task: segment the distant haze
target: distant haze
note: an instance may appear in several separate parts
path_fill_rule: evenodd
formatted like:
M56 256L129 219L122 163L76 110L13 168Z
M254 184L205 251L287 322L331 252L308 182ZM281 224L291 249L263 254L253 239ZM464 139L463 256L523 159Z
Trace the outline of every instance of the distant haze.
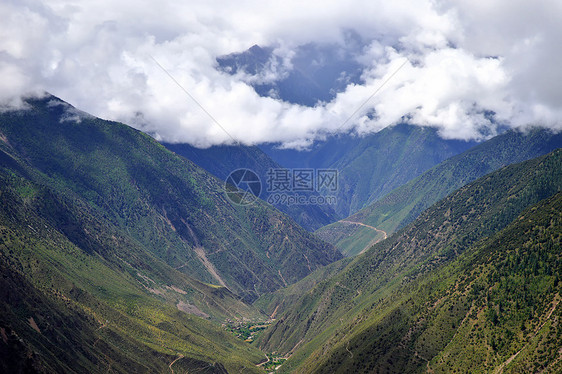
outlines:
M435 127L444 138L479 139L494 135L500 127L539 125L562 130L562 48L562 3L558 1L397 1L243 1L235 2L201 1L165 2L121 0L51 1L47 2L4 0L0 5L0 111L20 107L19 95L47 91L96 116L125 122L167 142L185 142L198 146L239 142L246 144L279 142L288 147L302 148L330 134L341 132L369 133L400 122ZM265 62L257 69L228 70L218 65L222 57L247 51L253 44L266 48ZM313 69L330 63L338 68L318 77L337 77L331 91L311 78L310 95L302 86L289 84L288 77L307 77ZM281 92L292 88L301 99L289 100ZM310 60L308 66L299 56ZM194 103L185 90L200 104Z

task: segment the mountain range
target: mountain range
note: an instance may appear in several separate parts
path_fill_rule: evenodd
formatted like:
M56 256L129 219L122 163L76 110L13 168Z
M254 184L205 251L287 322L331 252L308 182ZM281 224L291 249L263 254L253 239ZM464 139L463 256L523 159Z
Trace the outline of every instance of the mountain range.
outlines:
M553 373L562 371L560 316L562 207L562 137L547 130L509 131L481 143L443 140L435 130L403 124L363 137L344 135L319 142L307 151L286 151L275 145L196 148L183 144L160 144L149 136L123 124L96 118L53 96L27 97L25 109L0 112L0 372L191 372L224 373L276 371L298 373L538 372ZM338 206L281 206L258 199L246 205L232 196L242 192L224 183L231 171L248 167L264 180L269 169L296 169L301 167L338 169Z
M306 194L334 195L337 201L331 205L295 205L277 204L272 200L274 206L288 215L307 230L313 231L346 217L384 196L396 188L408 182L439 163L478 144L473 141L446 140L441 138L435 129L404 124L400 124L383 129L379 132L361 137L348 134L317 142L308 150L281 149L280 145L268 144L259 147L239 145L223 146L214 146L203 149L186 144L175 144L163 143L167 148L187 158L219 178L226 180L231 172L241 168L252 170L259 176L263 186L267 187L268 171L273 169L300 170L332 170L337 172L337 189L335 193L318 190ZM260 197L267 201L271 194L265 188Z
M444 140L435 129L405 124L399 124L394 126L390 126L376 133L363 136L344 135L317 144L310 150L304 151L284 150L269 146L266 151L271 157L281 163L282 159L290 165L297 165L302 162L309 167L334 169L338 171L338 187L336 211L340 217L347 217L382 197L441 162L478 144L474 141Z
M316 232L319 237L333 244L345 254L354 255L369 247L372 242L380 240L411 222L421 213L439 200L468 183L484 175L507 165L523 161L546 154L562 146L562 135L546 129L535 128L526 131L510 130L442 162L384 196L349 217L330 225L324 227Z
M551 334L556 334L560 283L560 206L562 186L562 151L558 150L545 156L503 168L463 187L432 206L406 227L340 267L331 264L332 271L322 270L313 287L305 280L277 293L276 297L267 296L261 305L265 312L277 311L278 321L259 339L261 349L273 350L290 357L280 370L287 372L391 372L450 371L521 372L522 368L548 368L552 373L560 369L559 345Z
M261 295L297 281L313 271L342 257L332 246L317 239L286 216L264 203L242 206L229 200L222 182L184 158L172 153L148 136L125 125L92 117L52 96L27 99L27 109L0 114L0 148L1 206L0 217L3 291L2 336L4 340L3 357L13 350L20 352L15 364L21 370L29 365L40 371L103 371L110 368L116 371L162 371L173 358L181 356L185 367L193 368L218 363L216 372L243 367L253 368L265 356L226 333L215 321L266 319L248 304ZM154 363L147 356L159 357Z
M235 145L229 146L215 146L204 149L194 147L188 144L177 144L163 143L165 147L179 155L188 159L225 182L231 174L237 170L246 169L254 173L258 176L261 186L260 198L265 201L270 201L274 207L291 217L301 226L309 231L313 231L338 220L338 216L331 205L322 205L310 204L300 205L283 203L275 199L275 190L272 189L273 185L270 175L278 171L290 170L274 161L259 148L254 146ZM300 196L319 196L318 192L314 191L299 191Z

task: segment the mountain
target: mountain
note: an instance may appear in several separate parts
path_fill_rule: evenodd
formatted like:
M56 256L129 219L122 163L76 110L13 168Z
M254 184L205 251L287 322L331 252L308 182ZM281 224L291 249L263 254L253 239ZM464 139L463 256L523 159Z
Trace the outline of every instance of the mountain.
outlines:
M95 118L50 95L26 100L27 109L0 113L0 293L2 300L0 319L0 371L77 372L163 372L171 369L220 373L241 371L260 372L256 365L266 359L261 352L236 338L217 323L227 321L264 321L266 317L247 303L262 294L297 281L313 271L341 258L341 254L306 231L288 217L260 201L244 206L232 202L225 193L223 183L189 161L172 153L147 135L122 124Z
M49 183L67 194L71 191L100 212L113 224L128 232L133 239L139 242L156 257L183 272L206 282L227 286L230 290L247 300L252 300L261 293L275 289L304 277L314 269L340 258L339 253L330 246L316 239L287 217L263 203L242 206L231 203L224 192L224 184L190 162L173 154L144 134L123 125L84 116L78 121L67 120L68 114L77 110L51 97L40 100L30 101L33 108L26 111L3 115L0 131L7 140L10 152L19 156L44 175L42 183Z
M245 369L256 372L255 365L265 359L262 353L240 341L208 319L263 318L226 289L205 284L177 271L155 258L125 232L104 221L91 207L72 196L62 196L44 185L30 182L34 172L2 151L0 174L0 305L0 373L29 372L51 373L116 372L165 372L173 364L175 370L205 370L214 373Z
M334 169L339 172L336 211L338 215L346 217L380 198L448 158L463 152L478 144L472 141L447 140L440 137L436 129L404 124L393 125L376 133L360 137L349 135L343 135L316 144L308 151L277 149L271 144L261 148L275 160L293 167L309 167Z
M345 254L354 255L413 221L422 212L436 202L462 186L488 173L510 164L519 162L543 155L562 146L562 134L543 129L534 129L527 132L512 130L493 138L458 155L446 160L349 217L341 221L322 228L316 232L319 237L333 244Z
M255 45L244 52L218 57L217 62L219 69L230 74L243 74L259 95L275 97L285 101L301 105L314 106L320 101L331 101L337 93L343 91L349 83L361 83L361 65L356 61L354 52L334 44L324 44L310 43L296 48L290 59L290 68L287 64L286 57L276 54L274 48Z
M440 137L435 129L403 124L385 128L379 132L362 138L359 144L329 167L339 170L340 174L337 212L345 216L357 211L366 205L378 199L444 160L472 147L477 143L455 140L447 140Z
M359 137L352 134L333 135L322 141L318 141L307 150L284 149L278 144L264 144L259 147L278 164L287 168L335 169L339 171L339 186L334 209L337 216L346 217L354 213L446 159L472 147L478 143L442 139L434 129L402 124L383 129L377 133ZM330 101L350 84L360 82L361 65L356 61L354 51L361 48L361 37L350 33L345 48L335 45L309 44L296 48L287 68L283 56L277 54L273 48L254 46L246 51L217 58L218 69L230 74L244 76L247 82L262 96L272 96L291 103L311 106ZM282 210L294 218L300 215ZM189 158L190 151L186 150L183 154ZM309 213L304 216L319 217ZM312 227L305 222L305 227ZM213 152L221 151L220 147Z
M270 170L287 170L272 160L262 151L258 147L238 145L234 146L214 146L204 149L194 147L187 144L176 144L162 143L165 147L179 155L184 157L221 179L225 181L232 172L239 169L248 169L256 173L261 182L261 192L259 196L262 200L270 202L277 209L288 215L304 228L309 231L313 231L340 219L330 205L308 204L299 205L283 203L274 197L275 192L271 187ZM316 191L298 192L303 196L319 196Z
M500 169L469 184L435 204L402 230L355 258L340 271L316 282L315 286L288 306L261 304L265 313L277 309L278 320L261 337L259 343L262 349L291 355L279 372L416 372L425 370L470 372L476 370L491 372L501 367L504 371L520 372L522 367L552 367L555 373L560 343L551 336L559 331L556 318L560 287L557 275L560 271L560 241L562 209L562 150L557 150L547 155Z

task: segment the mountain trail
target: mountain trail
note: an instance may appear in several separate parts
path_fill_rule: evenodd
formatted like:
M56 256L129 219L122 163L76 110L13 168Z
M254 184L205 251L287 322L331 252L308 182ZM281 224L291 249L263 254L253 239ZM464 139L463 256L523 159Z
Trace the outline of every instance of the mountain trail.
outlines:
M384 237L383 238L382 240L380 239L375 239L370 242L369 243L365 248L363 248L359 254L361 254L371 247L375 244L379 242L383 240L387 239L388 235L385 231L377 228L373 226L359 222L352 221L346 220L342 220L338 222L340 222L350 224L359 225L365 227L366 227L377 232L378 233L382 233Z
M288 288L288 284L284 278L280 270L279 268L278 273L283 282L286 288L287 286Z
M270 362L271 361L268 355L266 355L267 360L266 361L256 365L257 367L261 367L266 364Z
M379 229L373 226L369 225L359 222L352 221L346 220L342 220L338 222L340 222L352 224L359 225L366 227L383 234L384 236L383 241L385 238L386 240L388 236L387 233L383 230Z
M303 255L305 258L307 262L307 266L310 272L312 272L312 269L310 265L310 262L308 258L304 252Z
M278 309L279 311L279 306L282 304L280 304L276 306L274 311L273 312L269 317L270 319L274 319L277 314ZM282 300L285 301L285 299Z
M550 318L557 307L560 301L560 296L558 293L554 298L552 307L546 317L544 322L536 329L533 335L527 344L525 344L522 348L503 363L495 370L495 374L499 374L503 373L504 368L512 362L531 342L550 319Z
M349 349L349 341L347 341L346 348L345 348L348 353L350 354L350 358L353 358L353 354Z
M169 365L169 369L171 370L172 374L174 373L174 371L172 367L173 364L184 357L182 354L179 354L177 358L172 361Z

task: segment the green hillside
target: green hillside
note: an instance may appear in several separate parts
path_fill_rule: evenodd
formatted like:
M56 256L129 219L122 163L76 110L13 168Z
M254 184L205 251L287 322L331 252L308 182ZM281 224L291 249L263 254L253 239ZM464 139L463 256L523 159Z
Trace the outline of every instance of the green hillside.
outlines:
M460 325L467 322L465 317L476 309L478 316L481 311L467 300L452 297L450 303L438 310L439 322L431 326L428 314L442 296L436 298L432 290L460 290L455 285L455 275L466 275L459 267L459 263L472 270L478 269L478 262L467 257L486 248L500 255L508 253L485 241L490 239L502 244L501 236L494 236L513 222L508 230L515 239L526 241L527 235L515 235L527 221L517 218L525 209L562 190L562 151L556 151L548 155L504 168L467 185L424 212L411 224L356 258L340 272L318 283L297 301L284 308L277 321L261 337L259 343L262 348L292 356L283 366L281 371L312 372L403 372L422 371L424 365L442 353ZM526 301L535 314L528 314L525 323L529 326L544 318L549 310L548 303L554 296L548 285L555 286L554 277L550 276L539 282L540 290L530 289ZM497 354L496 361L489 361L492 367L518 351L517 345L513 345ZM480 346L491 343L482 333L475 335L474 344ZM417 335L417 323L426 323L427 335ZM548 257L550 271L556 274L557 258ZM524 213L542 215L544 209L537 208ZM488 273L475 271L470 282ZM534 267L520 266L522 272L534 271ZM549 299L536 296L548 290ZM560 218L560 210L550 215ZM535 233L539 235L544 232L538 227ZM547 263L537 262L538 269ZM507 281L505 287L516 287ZM559 251L559 243L551 251ZM268 304L266 310L271 310L274 306ZM538 207L550 206L547 202ZM479 292L490 288L483 286ZM449 323L446 330L442 323ZM511 298L519 295L512 292ZM471 372L465 368L460 372Z
M245 368L256 371L255 364L265 359L262 353L238 340L207 319L263 318L227 290L202 283L175 270L154 257L125 233L89 213L91 208L81 202L58 196L50 189L30 182L25 176L25 169L5 169L8 158L4 154L0 176L0 329L2 337L0 344L0 372L107 372L165 372L172 361L181 357L174 365L175 369L202 369L217 373Z
M555 197L528 210L503 231L475 246L450 264L434 273L429 273L408 284L403 284L397 297L388 297L373 307L368 316L364 315L337 331L348 334L341 339L333 339L323 346L324 356L315 352L297 371L301 373L348 372L360 373L375 372L406 373L421 372L444 373L559 373L562 369L561 343L562 329L560 322L562 311L559 305L562 288L559 278L562 267L561 249L562 221L562 194L558 193Z
M38 172L31 178L39 184L50 186L56 194L75 197L88 206L92 214L123 230L146 250L172 267L195 278L212 284L225 286L245 300L251 301L261 294L295 282L318 268L342 257L333 247L316 239L287 217L265 204L256 203L250 206L238 206L231 203L223 192L223 183L188 161L170 152L147 135L121 124L100 120L79 112L67 104L53 97L30 101L31 108L25 111L4 113L0 116L1 148ZM90 252L99 242L75 242L73 230L67 234L72 241Z
M453 140L446 140L440 137L435 129L403 124L397 125L383 129L379 132L362 138L357 145L329 166L339 170L339 180L338 203L335 211L342 216L346 217L377 200L446 159L473 147L476 143Z
M524 133L513 130L489 140L465 152L443 162L343 221L360 222L384 231L389 235L413 221L417 216L436 202L466 184L488 173L510 164L524 161L547 153L562 146L562 136L543 129L537 129ZM337 222L319 229L316 234L321 238L333 244L347 255L355 255L364 250L365 244L377 239L372 230L351 225L346 222Z
M476 142L442 139L436 129L405 124L399 124L394 126L389 126L376 133L368 134L362 137L353 134L333 135L322 141L317 142L307 150L281 149L271 145L262 145L261 149L282 166L293 168L337 169L339 173L336 212L341 217L346 217L382 197L446 159L462 152L476 145Z
M265 321L268 317L246 303L267 292L297 281L312 272L342 257L333 247L316 239L286 216L264 203L242 206L232 204L224 194L222 182L188 161L172 153L148 136L125 125L92 117L51 96L40 99L28 99L26 110L0 113L0 365L0 372L187 372L264 372L256 365L266 360L264 353L237 338L220 324L228 322Z

